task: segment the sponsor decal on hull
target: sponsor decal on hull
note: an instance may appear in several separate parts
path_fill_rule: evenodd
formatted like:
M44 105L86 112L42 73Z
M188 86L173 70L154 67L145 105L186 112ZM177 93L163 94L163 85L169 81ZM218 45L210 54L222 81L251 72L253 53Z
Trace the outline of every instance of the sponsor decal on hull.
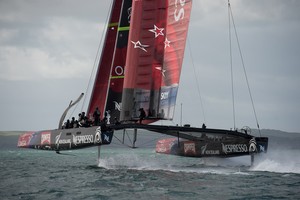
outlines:
M265 147L263 145L259 145L259 151L261 152L265 152Z
M220 151L218 150L208 150L207 147L208 144L207 144L201 147L201 154L204 155L219 155L220 153Z
M96 130L95 139L94 143L97 144L101 144L102 143L101 134L101 127L98 127Z
M28 147L28 146L30 143L32 136L34 133L35 132L27 132L29 133L25 133L20 136L18 142L18 147Z
M65 144L69 144L69 148L71 148L72 140L70 138L66 139L61 139L62 132L60 132L60 134L55 137L55 144L57 149L59 149L60 144L65 145Z
M232 153L244 153L248 152L248 148L246 144L223 144L222 142L222 149L225 154Z
M45 132L42 132L41 135L41 145L50 145L51 143L51 132L47 132L49 131Z
M220 151L218 150L206 150L205 153L207 155L219 155L220 153Z
M73 142L75 146L79 145L80 144L89 144L94 143L94 136L92 135L81 135L77 136L73 135Z
M253 137L249 142L249 152L253 153L256 152L257 152L257 146L256 141Z
M184 154L187 155L196 155L196 151L195 144L194 142L184 142Z
M110 139L108 135L104 134L103 135L103 139L106 143L110 143Z
M157 153L161 153L170 154L172 146L176 143L177 139L175 138L166 138L168 139L163 139L158 141L156 145L156 151Z

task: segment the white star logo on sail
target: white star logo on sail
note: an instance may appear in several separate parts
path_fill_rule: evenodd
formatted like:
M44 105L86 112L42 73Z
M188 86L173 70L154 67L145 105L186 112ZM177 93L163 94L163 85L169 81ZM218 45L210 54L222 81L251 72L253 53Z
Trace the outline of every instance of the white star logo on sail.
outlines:
M167 49L165 48L170 47L170 45L171 41L170 41L166 38L165 37L165 42L164 43L165 47L163 48Z
M154 24L154 29L149 29L149 31L154 33L155 34L155 38L156 38L160 35L164 36L164 32L163 34L164 28L159 28L155 25Z
M156 69L161 71L161 73L163 76L164 78L165 76L165 74L166 70L164 69L161 68L163 67L155 67Z
M130 42L134 44L134 48L138 48L146 52L148 51L144 48L146 48L150 46L148 45L144 45L140 43L142 42L138 41L136 42L132 41Z

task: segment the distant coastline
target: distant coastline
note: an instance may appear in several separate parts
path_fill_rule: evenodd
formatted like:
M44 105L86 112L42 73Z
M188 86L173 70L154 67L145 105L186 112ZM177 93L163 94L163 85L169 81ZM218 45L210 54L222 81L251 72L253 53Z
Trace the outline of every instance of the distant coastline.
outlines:
M262 136L267 136L267 137L271 136L282 137L300 137L300 133L292 132L287 132L279 130L269 129L261 129L260 131ZM0 131L0 136L17 136L22 134L23 133L28 132L30 131ZM252 129L252 133L254 136L258 136L259 134L258 129Z
M26 132L29 132L27 131L0 131L0 136L18 136Z

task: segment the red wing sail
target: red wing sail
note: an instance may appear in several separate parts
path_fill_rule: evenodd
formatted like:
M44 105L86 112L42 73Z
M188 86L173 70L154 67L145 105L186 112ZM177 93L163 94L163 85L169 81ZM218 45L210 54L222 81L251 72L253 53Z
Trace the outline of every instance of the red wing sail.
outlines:
M118 29L118 34L117 41L112 64L112 68L109 85L109 88L105 111L109 112L108 113L108 123L116 118L119 119L120 115L122 95L123 90L124 74L125 67L126 61L126 57L128 42L128 38L131 12L132 0L124 0L122 8L121 17Z
M192 4L192 0L139 0L133 2L132 11L130 32L128 40L129 43L127 52L125 76L122 103L121 120L130 120L138 117L140 108L144 108L148 119L152 122L161 119L172 119L174 111L179 82L180 75L184 52Z
M107 96L109 84L108 85L111 71L113 56L115 49L116 39L118 31L118 27L120 16L122 4L122 0L115 0L113 4L112 10L108 26L107 28L105 42L103 48L102 53L98 67L98 69L95 80L94 87L92 92L90 101L89 106L87 112L87 116L91 116L97 107L99 108L100 112L104 113Z

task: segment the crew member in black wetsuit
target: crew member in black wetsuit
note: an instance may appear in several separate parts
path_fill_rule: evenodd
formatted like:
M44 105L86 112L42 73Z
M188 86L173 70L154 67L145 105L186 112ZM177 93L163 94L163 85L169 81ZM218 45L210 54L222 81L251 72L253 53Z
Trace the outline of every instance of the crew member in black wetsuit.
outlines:
M115 125L117 125L121 124L117 118L117 117L114 118L115 122Z
M98 108L99 107L97 107L94 112L93 114L94 120L94 125L96 126L100 125L100 117L101 113Z
M146 114L143 108L141 108L139 109L140 113L139 118L139 123L141 124L143 120L146 116Z

